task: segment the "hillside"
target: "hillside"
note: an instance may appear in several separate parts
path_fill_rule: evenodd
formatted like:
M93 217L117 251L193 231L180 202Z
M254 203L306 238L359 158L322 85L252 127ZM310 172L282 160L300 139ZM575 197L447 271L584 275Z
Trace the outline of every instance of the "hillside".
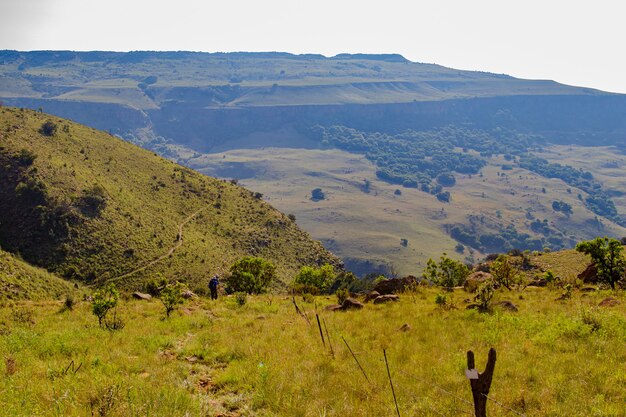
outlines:
M0 51L0 99L6 104L39 109L107 131L186 166L226 179L235 178L251 190L262 193L283 212L295 214L298 224L359 272L394 270L410 273L418 273L425 260L445 251L470 262L489 252L503 252L514 248L536 250L569 248L574 242L599 235L626 236L626 197L621 179L626 165L626 96L570 86L547 80L524 80L500 74L457 70L433 64L411 62L398 55L341 54L334 57L280 53L108 52L39 51ZM310 190L321 187L329 191L326 201L310 201ZM366 181L373 192L363 192Z
M185 280L193 286L205 286L210 273L224 273L235 260L245 255L261 256L275 262L280 278L288 281L300 266L329 262L338 265L340 261L303 232L287 217L262 200L262 196L228 182L206 177L103 132L62 119L23 109L1 108L0 113L0 224L0 245L3 249L20 254L26 261L46 268L64 277L92 283L114 280L124 287L140 287L142 281L159 273L171 279Z
M5 301L32 300L47 300L58 299L72 293L73 292L72 285L66 281L42 269L31 266L6 251L0 250L0 302Z

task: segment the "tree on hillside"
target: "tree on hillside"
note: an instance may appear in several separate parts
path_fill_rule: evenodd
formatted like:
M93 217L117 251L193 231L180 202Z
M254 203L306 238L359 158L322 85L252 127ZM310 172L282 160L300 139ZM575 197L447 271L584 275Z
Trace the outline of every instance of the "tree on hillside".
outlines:
M174 283L176 284L167 284L160 292L160 299L164 306L165 307L166 317L169 318L171 313L175 310L178 305L184 303L183 292L186 288L185 285L179 282Z
M431 259L428 260L426 269L423 274L423 278L443 287L451 288L457 286L463 285L470 272L468 267L464 264L448 257L445 252L440 258L438 263Z
M512 263L509 256L505 255L499 255L495 261L490 265L490 272L493 276L495 283L510 290L512 289L512 285L521 283L522 277L518 269Z
M264 293L269 285L276 277L275 273L276 269L275 265L265 259L258 257L243 257L232 265L230 269L230 276L225 279L227 293L240 292L245 292L249 294L257 294Z
M315 268L308 266L303 266L294 280L294 288L300 292L315 294L326 292L328 290L335 280L335 275L333 265L326 264L319 268Z
M619 282L626 270L626 259L622 256L623 247L622 243L616 239L605 237L598 237L592 240L581 242L576 245L576 250L590 256L598 272L598 278L610 285L612 289L615 289L616 283Z
M317 201L325 199L325 194L322 190L321 188L316 188L312 190L311 194L311 198L313 201Z

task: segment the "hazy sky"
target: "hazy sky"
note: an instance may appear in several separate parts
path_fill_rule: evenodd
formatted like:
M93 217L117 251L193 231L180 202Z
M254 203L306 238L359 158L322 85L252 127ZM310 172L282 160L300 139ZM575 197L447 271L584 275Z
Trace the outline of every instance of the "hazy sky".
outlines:
M626 42L625 4L618 0L414 0L410 1L324 0L183 0L169 1L147 0L0 0L0 49L36 50L42 49L97 50L164 50L223 51L283 51L297 53L319 53L329 56L344 52L383 53L399 53L413 61L436 63L455 68L504 73L523 78L556 80L563 83L626 93Z

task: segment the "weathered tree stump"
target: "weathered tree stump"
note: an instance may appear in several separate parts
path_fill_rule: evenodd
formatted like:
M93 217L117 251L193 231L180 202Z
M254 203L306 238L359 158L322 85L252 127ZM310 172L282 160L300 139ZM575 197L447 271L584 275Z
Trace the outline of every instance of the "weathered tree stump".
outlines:
M468 377L470 381L474 403L475 415L477 417L486 417L486 405L495 367L496 357L496 353L495 349L491 348L488 355L488 359L486 367L483 373L479 373L475 371L475 365L474 354L471 350L467 352Z

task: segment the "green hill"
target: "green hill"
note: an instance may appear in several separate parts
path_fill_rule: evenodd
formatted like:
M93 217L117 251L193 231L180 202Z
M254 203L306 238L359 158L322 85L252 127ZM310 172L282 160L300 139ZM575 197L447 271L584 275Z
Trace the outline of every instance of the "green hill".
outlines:
M245 255L261 256L275 263L280 277L288 281L300 266L329 262L339 266L340 261L302 231L287 217L262 200L262 196L231 183L204 176L105 133L55 117L22 109L0 108L0 207L0 245L9 252L19 253L26 261L46 268L64 277L92 283L114 280L126 288L141 286L141 281L160 273L171 279L185 280L192 285L204 285L210 273L224 273L235 260Z
M42 269L31 266L15 257L13 254L0 250L0 301L35 300L41 300L58 299L72 292L71 285L66 281Z

